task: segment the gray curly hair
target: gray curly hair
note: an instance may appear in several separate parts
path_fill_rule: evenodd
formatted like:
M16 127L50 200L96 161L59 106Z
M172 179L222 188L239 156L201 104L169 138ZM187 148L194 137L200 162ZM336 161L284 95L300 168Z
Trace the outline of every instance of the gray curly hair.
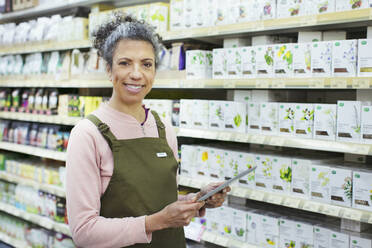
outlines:
M92 34L93 38L93 47L97 49L99 54L107 63L110 69L112 69L113 55L118 42L125 39L134 40L144 41L149 42L152 46L154 50L155 60L155 64L157 68L159 61L159 54L161 50L162 46L161 41L161 37L156 33L154 28L150 25L143 21L140 21L130 15L126 15L122 12L114 12L110 21L99 26L97 30Z

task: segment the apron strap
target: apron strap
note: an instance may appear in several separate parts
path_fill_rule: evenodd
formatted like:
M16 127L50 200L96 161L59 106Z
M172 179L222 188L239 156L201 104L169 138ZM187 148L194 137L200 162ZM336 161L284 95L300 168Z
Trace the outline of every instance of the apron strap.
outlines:
M156 111L152 110L151 112L153 115L156 121L159 137L159 138L164 139L166 139L166 136L165 127Z
M98 129L108 143L111 149L113 148L113 143L117 140L116 138L110 130L109 126L105 123L104 123L98 118L95 115L91 114L86 117L86 118L96 125Z

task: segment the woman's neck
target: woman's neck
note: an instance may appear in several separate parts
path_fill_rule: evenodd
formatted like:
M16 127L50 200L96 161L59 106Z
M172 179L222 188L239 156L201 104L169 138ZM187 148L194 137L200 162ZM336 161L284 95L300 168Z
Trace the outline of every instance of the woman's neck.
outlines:
M143 123L145 121L146 115L144 108L142 107L142 103L138 103L129 105L116 101L112 98L111 98L108 103L108 105L118 111L122 112L131 116L135 118L139 123Z

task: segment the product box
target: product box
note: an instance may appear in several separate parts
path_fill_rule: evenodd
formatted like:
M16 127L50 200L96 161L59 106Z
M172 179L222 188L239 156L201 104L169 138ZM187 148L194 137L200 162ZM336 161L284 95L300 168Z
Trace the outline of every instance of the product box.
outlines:
M286 218L281 218L279 222L280 232L279 247L296 247L296 243L295 241L296 235L295 237L296 231L296 222L297 221Z
M183 22L184 18L183 11L184 11L183 7L184 1L182 0L171 0L170 3L170 19L169 23L170 29L171 31L176 30L182 29L184 28L184 24Z
M201 146L197 146L196 149L196 157L195 162L196 166L195 170L196 174L196 179L201 180L207 180L209 177L209 159L210 155L209 155L212 148Z
M314 138L316 139L329 140L335 140L336 136L336 131L337 109L337 105L335 104L315 104L314 109Z
M215 148L211 148L209 153L208 154L208 168L209 176L212 181L218 181L216 182L224 181L224 150Z
M220 221L219 228L219 235L221 235L225 237L232 237L232 233L233 215L233 209L229 207L225 206L221 207L216 209L218 209L219 223Z
M207 100L191 100L193 101L193 105L192 110L193 110L192 114L193 128L202 129L208 129L209 123L209 101Z
M350 248L372 248L372 235L368 234L364 234L354 233L350 235Z
M358 44L357 40L340 40L333 42L332 55L332 72L334 77L355 77L357 69L357 44Z
M232 209L233 220L232 233L232 238L236 240L238 240L242 242L246 242L246 237L247 215L248 213L245 211L236 209Z
M187 13L190 14L191 22L191 27L194 28L199 28L208 26L210 21L207 13L209 6L209 1L204 1L200 2L200 1L193 0L192 3L192 11Z
M226 49L220 48L222 49L213 49L213 79L222 79L227 78L227 66Z
M278 248L279 242L279 220L280 216L275 214L265 213L265 214L261 216L261 223L260 221L261 228L261 232L258 233L258 242L260 245L260 247L267 248Z
M311 196L309 196L310 180L310 171L312 164L313 163L311 159L301 158L295 158L293 159L292 160L292 179L291 192L293 196L299 197L307 199Z
M193 100L181 99L180 102L180 127L183 128L193 128L193 111L194 113L193 107L194 105Z
M196 170L195 166L196 156L196 150L197 152L196 146L184 145L182 145L181 148L181 163L180 174L183 176L187 177L192 178L196 177Z
M209 129L214 130L224 130L225 124L224 112L225 108L224 109L225 101L211 101L213 100L209 101Z
M372 48L372 39L360 39L358 42L358 70L358 75L359 77L368 76L372 76L372 56L371 52Z
M154 26L156 32L161 33L168 31L168 27L169 19L168 20L169 14L169 4L167 3L151 3L153 4L149 4L149 24Z
M361 137L361 110L362 102L358 101L338 101L337 106L337 140L342 141L359 142Z
M237 160L238 166L238 173L240 173L255 166L255 154L251 153L246 153L240 152L239 151ZM238 185L242 187L254 189L255 187L255 170L247 175L239 179L238 184Z
M352 172L350 168L334 167L332 166L330 176L330 194L331 204L348 207L351 207L352 197L352 176L353 178Z
M331 230L328 228L320 225L316 225L315 227L314 225L314 248L323 248L330 247L330 236Z
M372 106L362 106L361 119L361 138L362 142L368 144L372 144Z
M313 247L314 243L314 231L313 233L314 226L310 223L309 223L298 221L295 226L295 242L296 246L301 247Z
M248 22L258 20L258 13L253 13L251 5L254 4L256 2L257 4L257 1L238 1L238 5L239 11L240 12L238 22L240 23L244 22Z
M341 31L337 30L339 31L324 31L323 34L323 41L331 41L342 40L346 40L347 35L346 31Z
M251 101L252 97L252 91L250 90L233 90L233 101L238 102L242 102L247 103Z
M256 189L265 191L270 192L272 191L273 181L273 161L274 157L267 154L256 154L255 165L256 163L257 168L255 172L255 179Z
M277 2L277 18L286 18L295 16L304 15L301 13L305 11L304 7L305 7L303 2L295 0L280 0L278 1Z
M353 1L347 0L337 0L336 3L336 11L344 11L353 10L357 9L368 8L368 0L351 0Z
M239 48L227 48L226 54L227 60L227 78L230 79L237 79L242 77L242 70L241 72L242 65L241 60L242 62L241 55L241 49Z
M294 129L295 121L295 104L291 103L279 103L279 112L278 116L279 120L279 134L282 135L290 136L294 136L295 132L295 127Z
M360 170L358 171L353 171L353 195L352 200L353 198L352 207L355 208L362 209L370 211L372 210L372 182L371 180L372 176L372 172L367 170L365 171Z
M295 122L294 127L295 131L295 135L296 137L307 138L313 138L314 115L314 108L313 104L295 104L295 115L294 113Z
M224 176L224 180L228 180L232 178L237 175L238 169L238 164L237 160L238 156L238 152L225 150L223 160L224 158L223 166ZM232 185L236 185L239 183L235 181L235 182L232 183Z
M331 202L330 195L330 174L331 170L330 167L322 165L314 165L311 167L310 176L310 199L313 200L322 202L326 203L330 203Z
M278 112L279 104L275 102L262 102L260 105L260 112L259 118L260 116L260 122L259 126L261 127L261 133L264 134L270 135L274 135L278 133ZM249 119L249 114L248 117Z
M261 231L261 224L260 226L262 213L258 210L254 210L252 211L248 211L247 231L247 243L255 245L258 245L259 243L258 236Z
M292 162L291 158L282 156L273 156L272 164L273 168L272 173L272 191L276 193L289 194L290 194L291 190L292 174Z
M277 9L276 0L266 0L264 1L260 1L261 7L260 16L260 20L276 19L276 13Z
M212 56L212 52L203 50L190 50L186 51L186 78L189 79L200 79L211 78L212 76L212 63L213 59Z
M228 11L230 3L231 2L224 2L220 0L216 0L218 1L215 1L215 6L212 7L216 9L216 15L214 19L215 20L214 23L216 25L225 25L229 24L228 21Z
M252 48L255 49L256 57L256 74L258 78L270 78L274 76L274 50L272 45L263 45L261 46L257 46Z
M224 126L225 126L224 130L227 131L231 131L245 133L246 131L246 123L247 107L246 103L239 102L225 101L224 104Z
M349 248L349 234L339 231L331 230L330 233L330 248Z
M306 2L310 2L307 4L308 14L312 15L330 13L335 11L335 4L336 0L314 0L310 1L304 1Z
M312 43L300 43L298 44L293 44L293 75L296 77L304 78L305 77L310 77L312 76L311 65L311 47Z
M332 74L332 42L315 42L312 44L311 55L311 59L312 73L313 77L330 77Z
M206 230L213 233L218 234L219 226L219 217L218 212L219 214L219 208L211 208L206 211L205 218L207 220L206 225Z
M261 119L260 110L261 110L260 105L262 105L258 102L249 102L248 105L248 126L247 133L257 134L260 133L260 126L261 122L260 117Z
M255 78L256 76L256 50L252 47L240 47L241 61L241 77L244 78Z
M277 45L273 45L274 53L274 73L275 77L281 78L286 77L291 77L293 74L293 45L291 44L275 44Z

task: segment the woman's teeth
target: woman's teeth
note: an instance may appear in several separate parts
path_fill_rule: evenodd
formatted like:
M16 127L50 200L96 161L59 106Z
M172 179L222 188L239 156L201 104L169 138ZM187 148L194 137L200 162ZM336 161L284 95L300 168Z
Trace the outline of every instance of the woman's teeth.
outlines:
M127 85L128 88L135 89L139 89L143 87L140 85L137 86L133 85Z

